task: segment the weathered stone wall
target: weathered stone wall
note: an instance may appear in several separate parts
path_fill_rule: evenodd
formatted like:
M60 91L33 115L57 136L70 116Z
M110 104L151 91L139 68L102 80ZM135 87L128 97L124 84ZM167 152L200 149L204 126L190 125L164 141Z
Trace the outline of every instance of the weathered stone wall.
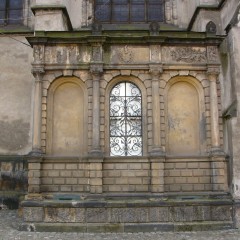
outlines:
M0 154L21 154L23 155L28 153L31 149L31 118L32 104L31 102L33 77L31 73L32 48L14 40L6 36L1 35L0 40L1 47L0 51L1 57L0 73L1 71L0 82L1 85L0 92ZM13 36L13 37L20 41L27 43L25 36Z
M22 192L26 192L27 190L27 162L25 158L24 157L14 156L9 157L7 156L1 156L0 159L0 197L5 192L10 191L15 192L13 191Z

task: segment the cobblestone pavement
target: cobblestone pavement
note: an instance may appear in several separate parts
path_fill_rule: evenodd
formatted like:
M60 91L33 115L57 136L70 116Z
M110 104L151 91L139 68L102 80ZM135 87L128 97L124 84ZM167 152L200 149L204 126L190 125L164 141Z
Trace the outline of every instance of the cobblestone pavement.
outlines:
M17 215L17 210L0 210L0 240L207 240L240 240L240 230L227 230L223 231L201 232L183 232L177 233L170 232L134 233L76 233L64 233L42 232L21 232L17 230L18 225L21 223L21 219Z

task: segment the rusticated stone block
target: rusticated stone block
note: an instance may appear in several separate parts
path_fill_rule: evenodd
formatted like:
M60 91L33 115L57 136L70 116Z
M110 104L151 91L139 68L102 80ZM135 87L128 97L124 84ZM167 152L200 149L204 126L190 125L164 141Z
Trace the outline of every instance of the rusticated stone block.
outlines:
M149 221L152 222L168 222L169 220L169 211L168 207L154 207L149 209Z
M232 207L230 206L212 206L211 209L211 220L220 221L231 221L232 219Z
M146 208L112 208L111 211L111 217L110 222L115 223L128 223L143 222L147 222L148 220L148 209Z
M43 208L41 207L27 207L23 209L23 217L24 221L29 222L41 222L43 221L44 211L43 213Z
M75 221L81 223L85 222L85 214L86 210L83 208L76 208L76 210Z
M193 207L191 206L188 207L184 206L182 207L170 207L170 217L171 221L178 222L188 222L193 221Z
M193 206L193 220L196 221L209 221L211 220L210 207L211 206Z
M107 222L108 220L108 213L107 209L103 208L88 208L86 211L86 222L93 223L100 223Z
M75 216L75 209L71 208L46 208L45 211L45 222L74 222Z

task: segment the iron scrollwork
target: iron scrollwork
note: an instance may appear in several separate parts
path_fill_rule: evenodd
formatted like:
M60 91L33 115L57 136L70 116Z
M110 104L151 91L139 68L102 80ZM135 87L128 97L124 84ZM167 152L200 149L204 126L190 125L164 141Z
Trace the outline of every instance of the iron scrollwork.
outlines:
M110 156L142 156L142 98L141 93L139 89L135 84L128 82L121 82L114 87L111 92L110 97Z

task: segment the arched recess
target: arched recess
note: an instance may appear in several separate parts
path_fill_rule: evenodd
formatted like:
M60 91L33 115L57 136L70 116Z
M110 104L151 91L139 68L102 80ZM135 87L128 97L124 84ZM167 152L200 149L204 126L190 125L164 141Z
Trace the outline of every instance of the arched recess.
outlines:
M177 77L170 80L167 86L166 91L166 96L165 101L167 106L166 111L166 119L167 133L166 146L167 154L172 155L198 155L204 150L205 142L205 126L204 103L204 96L202 87L200 83L195 79L191 77L185 76Z
M106 100L105 98L106 103L105 116L105 121L106 143L105 148L108 155L110 155L110 96L113 89L116 86L120 83L129 82L127 83L132 83L139 89L141 93L141 97L142 117L141 119L142 123L142 154L140 155L146 155L147 151L147 123L146 119L147 109L147 101L146 89L143 83L137 78L133 76L120 76L116 77L110 81L106 88Z
M87 127L86 120L86 90L84 85L78 78L72 77L63 77L54 81L50 87L48 92L47 113L47 149L46 154L54 156L82 156L87 152L86 147L86 125Z

